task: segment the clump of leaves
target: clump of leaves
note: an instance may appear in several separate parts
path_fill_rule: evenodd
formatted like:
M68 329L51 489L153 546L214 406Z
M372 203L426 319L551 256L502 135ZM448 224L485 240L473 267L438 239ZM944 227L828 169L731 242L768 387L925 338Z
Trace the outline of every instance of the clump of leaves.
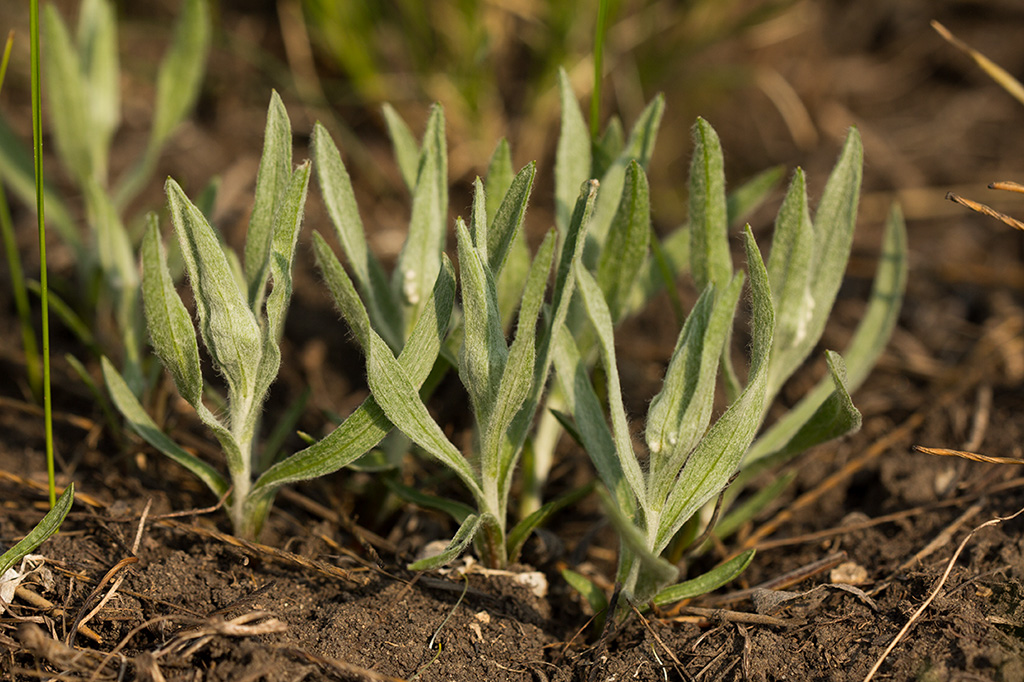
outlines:
M797 170L777 217L770 258L766 267L748 225L744 238L752 305L750 362L744 386L731 367L729 342L733 319L743 285L743 273L734 273L729 251L721 144L710 125L700 119L694 127L695 149L690 178L690 269L702 293L682 327L662 388L648 410L645 434L648 457L638 458L630 438L616 360L611 310L595 278L586 268L576 267L577 284L587 316L599 342L611 428L575 339L564 329L557 341L556 368L571 417L571 426L592 459L607 490L602 498L621 539L617 580L628 602L668 603L713 589L738 575L752 559L753 550L745 551L706 575L673 585L681 570L663 556L674 542L693 540L701 508L720 495L741 466L780 462L806 449L859 428L860 417L848 393L863 380L890 336L900 304L906 275L905 230L897 212L891 217L886 233L886 253L877 275L871 304L847 352L851 371L838 353L826 352L830 376L759 440L754 442L773 397L817 344L837 294L849 255L861 177L862 151L856 129L850 132L812 222L808 209L803 174ZM720 367L731 399L728 408L711 424L716 380Z

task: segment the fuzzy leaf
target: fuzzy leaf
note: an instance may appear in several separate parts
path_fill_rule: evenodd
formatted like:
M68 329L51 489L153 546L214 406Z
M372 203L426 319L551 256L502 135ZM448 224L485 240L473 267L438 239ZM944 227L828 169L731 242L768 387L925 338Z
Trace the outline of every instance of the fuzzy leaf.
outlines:
M501 273L504 267L514 240L520 235L536 172L536 163L532 162L521 170L512 180L500 203L488 233L487 253L489 266L493 273ZM488 189L488 203L490 203L490 194Z
M392 143L396 160L402 177L410 193L414 192L417 182L418 171L420 160L420 148L408 126L393 107L386 102L382 108L385 121Z
M653 603L658 606L662 606L704 595L730 582L743 573L752 561L755 553L755 549L750 549L723 563L699 577L668 587L658 592L653 599Z
M608 304L613 322L618 323L625 315L639 271L646 259L651 231L649 189L646 176L637 160L630 160L626 174L621 199L611 224L605 244L602 248L597 270L597 280Z
M462 524L456 534L445 549L437 555L420 560L409 565L407 569L417 571L425 571L440 568L453 561L461 555L477 533L486 515L479 516L474 514L468 517Z
M251 310L258 313L263 299L266 281L269 275L271 242L274 238L275 216L280 202L292 178L292 138L290 121L281 98L275 90L272 94L267 114L263 149L256 182L255 199L246 236L244 255L244 269L248 286L248 299Z
M0 578L10 568L27 555L32 552L51 536L56 533L74 503L74 483L72 482L65 489L53 507L27 535L0 556Z
M313 236L315 253L318 265L331 293L337 307L342 314L365 355L369 353L369 332L371 324L367 311L357 293L354 286L347 273L335 256L330 247L319 233L315 232Z
M47 58L43 63L46 72L45 79L55 143L61 159L80 185L91 179L104 180L96 177L97 170L91 149L90 122L84 112L89 112L89 94L78 54L66 25L53 4L44 7L43 27Z
M556 151L555 174L555 224L560 234L565 234L569 228L580 185L591 177L591 143L588 129L565 70L560 68L558 77L561 107L561 127Z
M325 438L273 466L258 479L252 491L253 496L270 498L280 486L296 481L307 480L329 474L349 464L380 442L393 427L372 395L339 426ZM433 366L446 336L455 298L455 276L450 263L445 259L433 291L398 360L410 380L417 388L425 381Z
M693 129L695 147L690 168L689 222L691 239L690 256L690 269L697 287L702 290L708 283L713 282L720 286L731 278L732 265L729 253L724 173L724 166L720 141L714 130L704 119L699 118Z
M312 148L313 158L323 201L339 242L354 274L355 279L376 328L393 349L400 350L402 343L402 317L399 305L391 291L382 266L367 246L364 226L359 214L350 179L339 152L329 134L320 123L314 125Z
M489 162L485 180L487 221L489 225L493 225L499 208L504 201L515 174L513 166L510 147L506 138L502 138L497 144ZM489 252L494 250L489 248Z
M221 497L226 493L229 487L223 476L212 467L184 450L159 429L146 412L112 364L104 355L101 360L104 379L113 401L132 429L147 442L163 454L196 475L216 496Z
M618 533L626 555L620 559L618 580L623 582L623 594L629 601L640 604L644 604L663 587L679 577L679 569L650 549L642 532L623 512L614 502L607 490L597 487L597 493L606 515Z
M413 323L437 276L441 255L445 247L448 204L447 157L443 108L436 104L432 109L424 137L413 198L408 237L398 258L397 266L392 278L392 287L404 303L408 312L405 323L407 328Z
M231 393L242 401L253 400L257 371L262 353L261 333L256 320L236 282L216 235L199 210L190 202L176 182L168 178L166 187L170 212L178 237L184 262L195 297L200 333L217 369L225 375Z
M189 314L177 293L167 265L166 254L161 241L156 216L151 213L142 245L142 286L143 300L150 338L154 351L173 378L178 391L185 400L194 406L201 403L203 384L196 333Z
M91 157L93 161L96 178L102 181L107 178L107 164L111 140L120 122L120 75L118 53L116 16L113 5L107 0L84 0L80 10L77 41L81 63L82 73L88 94L88 119L90 123L90 134L88 140L92 147Z
M752 295L752 349L749 376L747 385L736 401L731 404L700 442L681 472L678 483L671 491L659 520L654 551L662 551L690 516L722 490L732 475L757 432L762 421L767 393L768 364L774 329L774 315L767 273L749 226L745 230L748 268Z

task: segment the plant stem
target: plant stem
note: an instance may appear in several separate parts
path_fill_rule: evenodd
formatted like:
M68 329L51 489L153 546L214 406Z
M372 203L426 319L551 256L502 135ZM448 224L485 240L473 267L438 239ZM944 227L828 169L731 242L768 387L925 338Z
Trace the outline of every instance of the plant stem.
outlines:
M48 322L48 294L44 207L44 197L42 155L40 57L39 48L39 11L38 0L30 0L31 87L35 174L40 260L41 315L44 416L49 497L51 509L56 504L50 367L49 327Z

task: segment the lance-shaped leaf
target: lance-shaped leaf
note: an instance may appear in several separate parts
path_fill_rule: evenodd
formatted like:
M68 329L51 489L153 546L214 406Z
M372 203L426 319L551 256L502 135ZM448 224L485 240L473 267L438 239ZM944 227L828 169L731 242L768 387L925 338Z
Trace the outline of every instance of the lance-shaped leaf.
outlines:
M115 205L124 207L142 187L153 171L161 149L168 138L177 126L193 108L199 94L210 44L211 27L207 0L185 0L171 47L161 63L157 79L157 90L150 134L145 152L137 164L122 177L115 193Z
M703 118L699 118L693 128L694 150L690 168L689 193L689 222L691 242L690 253L690 267L696 286L702 290L710 281L720 286L731 278L732 266L729 251L727 228L728 228L723 160L720 140L712 127Z
M477 251L483 263L489 263L488 252L489 241L488 236L489 222L487 217L486 198L483 181L478 177L473 182L474 191L470 221L468 229L472 244Z
M474 515L468 517L462 524L456 534L443 551L436 555L420 560L409 565L409 570L420 571L432 570L446 565L460 556L479 531L487 515Z
M271 467L256 482L252 494L258 497L268 498L281 486L292 482L311 479L331 473L349 464L380 442L393 427L372 395L340 425L325 438ZM455 276L450 262L445 258L433 291L405 346L397 360L417 390L430 373L447 333L455 298ZM359 315L365 319L367 313L364 309ZM328 258L321 257L321 263L327 262ZM351 327L353 318L346 317ZM322 248L329 252L324 242Z
M503 328L508 329L515 311L520 302L531 261L529 249L521 228L536 172L536 162L531 162L513 177L506 143L496 150L488 171L488 177L485 185L487 193L488 218L491 222L488 232L488 262L497 279L498 302ZM496 192L501 204L494 202Z
M500 206L504 201L515 175L512 160L510 146L506 138L501 138L492 154L485 177L486 205L487 220L489 224L493 224Z
M335 232L375 326L393 349L400 350L402 345L402 318L399 304L392 293L382 266L367 246L364 226L360 216L349 176L336 146L326 129L318 122L314 127L312 142L313 159L323 201Z
M595 279L582 265L578 264L576 270L577 285L581 294L589 318L596 332L607 379L607 397L616 451L625 477L633 491L641 507L646 511L649 507L646 482L633 449L624 408L615 352L612 319L603 295Z
M290 120L280 97L276 91L272 91L271 101L268 108L263 149L256 182L255 200L250 218L244 249L244 270L248 286L248 301L252 310L257 313L261 307L268 275L270 244L274 237L275 217L279 202L292 178L292 140Z
M203 385L196 333L189 314L177 293L167 264L165 251L161 241L156 215L150 214L142 246L142 284L143 300L150 338L153 349L166 369L170 372L180 395L193 406L201 402Z
M810 279L815 237L807 203L804 174L798 167L776 218L771 250L767 264L768 273L776 311L776 329L771 363L769 395L774 396L806 355L806 345L816 343L817 339L811 339L809 325L816 308L815 295L812 291Z
M734 557L696 578L665 588L657 593L652 600L655 605L662 606L706 594L730 582L746 570L755 555L755 549L750 549Z
M410 327L435 280L440 266L440 258L445 245L448 202L447 157L443 108L435 104L428 120L420 156L416 184L413 195L408 237L399 256L392 283L393 289L399 293L410 312L405 324Z
M618 322L624 317L639 271L647 257L648 245L651 233L649 188L645 174L637 160L631 160L627 170L619 204L600 255L597 271L597 280L604 294L614 322ZM603 185L598 201L600 207L600 196L609 189Z
M628 166L635 160L643 169L647 167L653 150L664 109L664 96L658 95L647 106L636 121L624 148L614 162L600 178L601 188L597 201L592 225L588 238L602 252L622 194Z
M565 70L560 68L558 76L561 107L561 127L556 151L555 174L555 223L560 234L565 234L568 230L581 183L591 178L591 143L588 129Z
M737 273L721 295L716 297L713 285L708 285L683 327L667 371L663 388L654 399L648 412L645 436L651 453L651 471L650 480L652 504L659 505L666 497L686 459L704 435L710 421L714 400L714 390L718 360L731 327L743 282L743 274Z
M140 436L163 454L196 475L217 497L223 496L229 489L228 483L217 470L184 450L159 429L145 411L122 377L106 357L102 357L101 362L104 379L111 397L118 409L127 420L130 427Z
M178 237L184 262L195 297L200 333L217 369L225 375L232 393L244 399L254 395L257 370L262 352L261 332L256 320L237 284L215 233L201 213L188 199L175 181L169 178L166 187L170 212Z
M748 269L752 296L752 355L747 386L711 428L688 459L660 517L654 550L661 552L690 516L722 490L734 472L760 426L767 394L768 362L774 330L774 314L767 274L749 225L745 232Z
M874 281L869 305L853 337L843 353L847 368L846 390L852 392L862 384L885 347L897 322L907 278L907 247L906 228L898 208L894 205L888 218L883 239L883 250ZM836 390L831 377L826 377L753 443L745 459L745 468L782 448L817 410Z
M495 273L501 273L509 256L513 243L520 235L536 172L536 162L531 162L516 174L504 194L488 232L487 252L489 268ZM489 204L492 190L488 189L487 199ZM526 250L524 241L522 250Z
M539 249L531 268L524 291L515 338L511 346L498 388L496 400L489 421L482 425L483 443L481 459L483 479L486 487L494 483L491 491L499 502L498 509L503 509L511 484L512 472L520 450L510 447L502 449L507 441L509 427L532 391L536 358L536 342L537 324L552 263L556 238L555 232L549 232Z
M350 278L323 237L316 231L313 236L316 261L337 307L341 311L365 355L369 353L369 332L371 325L369 315Z
M428 453L450 468L463 482L478 502L484 500L484 495L469 464L459 451L446 437L440 427L433 419L419 396L417 387L380 337L372 328L370 334L370 352L367 362L368 383L375 399L391 422Z
M53 5L47 5L44 9L43 28L48 58L43 62L48 89L49 108L56 146L62 160L80 184L93 177L96 170L92 154L89 119L84 113L89 111L87 84L82 73L80 59L66 25Z
M393 107L386 102L382 108L385 121L392 143L399 170L408 189L412 193L416 187L420 158L420 147L408 126Z
M479 424L486 425L489 421L508 356L508 352L501 324L494 284L483 264L482 257L473 246L468 230L460 217L456 223L460 265L464 336L459 355L459 375L469 394L474 413Z
M0 578L19 561L32 552L47 539L56 533L64 519L70 510L74 500L74 484L70 483L58 499L53 507L33 529L22 539L0 556Z

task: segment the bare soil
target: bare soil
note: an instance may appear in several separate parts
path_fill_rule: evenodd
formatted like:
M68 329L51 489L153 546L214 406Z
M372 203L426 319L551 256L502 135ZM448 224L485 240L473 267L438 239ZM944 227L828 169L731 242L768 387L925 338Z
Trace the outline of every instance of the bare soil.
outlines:
M725 145L727 175L734 183L771 164L804 165L817 197L847 126L858 124L865 142L865 189L853 261L822 348L842 348L862 314L888 203L900 200L910 229L911 278L899 327L879 366L854 398L865 418L858 435L808 452L790 465L798 477L786 496L700 566L706 567L744 547L759 548L751 567L734 585L666 612L638 615L601 638L588 623L592 614L558 574L567 566L607 581L613 572L616 542L591 499L557 517L509 574L414 574L402 568L423 545L453 532L445 517L399 504L368 474L344 471L281 494L260 545L234 539L216 501L198 482L139 442L119 442L62 354L76 354L97 375L97 365L68 331L54 325L55 425L60 483L75 482L79 498L60 533L41 547L49 574L34 580L0 619L0 679L18 680L588 680L862 680L905 625L915 622L881 665L876 680L1024 680L1024 521L1015 518L970 534L978 525L1024 508L1024 479L1018 469L915 454L912 443L1021 458L1024 364L1021 235L943 200L949 189L1024 215L1024 202L986 193L989 181L1023 178L1024 136L1016 135L1024 110L932 31L927 22L935 17L1016 75L1024 74L1024 11L1014 2L799 2L783 18L699 53L686 69L742 68L747 80L714 96L690 97L664 81L669 111L652 171L657 227L665 232L681 219L689 123L698 112L715 125ZM282 90L295 124L298 159L319 109L303 105L278 66L286 61L273 8L242 9L223 3L220 33L197 116L177 134L159 169L196 191L216 172L224 177L218 213L233 245L242 240L270 86ZM301 429L321 434L324 410L347 415L366 395L361 359L319 283L308 247L301 249L281 373L268 406L268 424L309 385L313 393ZM13 304L5 287L0 297L0 484L0 548L23 536L45 510L42 417L27 395ZM379 115L351 105L334 112L361 142L364 162L351 165L374 247L390 256L405 209ZM126 60L126 129L119 134L115 170L126 167L144 141L151 68L164 43L170 9L157 4L153 14L133 10L122 30ZM636 413L652 395L675 340L660 299L622 333L622 366ZM215 462L220 455L167 385L157 399L175 436ZM27 133L27 48L16 56L0 104L19 132ZM564 442L551 491L569 490L592 475L586 455ZM459 488L432 464L408 459L403 481L457 497ZM541 177L528 228L537 234L550 224L551 177ZM443 386L436 406L453 433L464 428L456 385ZM15 205L19 241L29 270L34 260L32 216ZM815 362L785 390L782 403L793 403L823 370ZM467 166L453 178L453 211L464 209L471 172ZM516 578L532 570L547 576L548 594L538 598ZM302 240L327 224L313 192ZM57 283L74 281L65 251L53 243ZM807 118L779 113L787 86L802 104ZM778 197L751 221L758 235L767 235ZM4 4L0 17L21 28L25 11ZM137 203L159 205L159 182ZM423 102L403 110L416 125ZM257 47L266 58L259 63L242 46Z

